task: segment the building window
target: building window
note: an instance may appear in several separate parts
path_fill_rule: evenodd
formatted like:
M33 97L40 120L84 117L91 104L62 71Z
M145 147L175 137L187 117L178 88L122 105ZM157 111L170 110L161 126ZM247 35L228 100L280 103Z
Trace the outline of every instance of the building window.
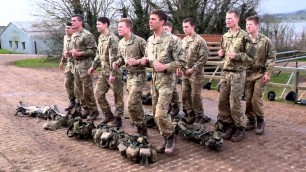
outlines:
M9 41L9 44L11 50L12 48L12 41Z
M15 46L17 50L18 48L18 41L15 41Z
M22 49L25 50L25 42L22 42Z

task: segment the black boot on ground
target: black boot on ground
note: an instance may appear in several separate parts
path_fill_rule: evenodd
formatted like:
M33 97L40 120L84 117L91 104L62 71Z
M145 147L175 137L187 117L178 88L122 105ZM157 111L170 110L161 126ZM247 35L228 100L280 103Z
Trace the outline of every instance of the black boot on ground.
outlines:
M122 125L122 119L119 117L115 117L115 119L111 122L109 124L110 127L115 127L120 128Z
M252 118L248 118L248 123L246 125L245 130L247 131L255 129L255 126L256 122L255 117L250 117Z
M222 138L226 140L231 139L232 136L235 131L235 127L234 124L226 123L224 123L224 128L222 136Z
M175 103L172 107L170 112L169 113L169 114L172 118L177 117L178 114L180 110L178 105L176 104Z
M196 118L196 113L195 115L194 111L193 111L189 113L187 118L186 121L187 124L193 124L195 122Z
M81 113L81 107L80 103L76 103L74 107L74 110L80 113Z
M243 127L236 127L236 129L234 133L231 138L231 141L234 142L238 142L244 139L245 137L245 128Z
M176 147L176 142L177 138L175 134L174 134L168 138L167 141L165 149L165 154L169 154L173 153Z
M167 139L165 136L164 139L163 143L156 147L156 152L159 153L165 153L166 143L167 143Z
M76 104L75 99L71 99L70 102L70 104L63 110L68 111L75 107Z
M88 117L87 116L87 121L93 121L99 116L99 112L97 111L93 111L91 112L90 113Z
M104 120L99 124L101 125L105 125L110 122L114 120L115 118L112 112L111 111L104 114Z
M265 125L264 118L262 117L257 117L256 133L258 135L262 135L264 132Z
M90 111L88 107L83 107L82 117L80 118L85 119L89 116L90 112Z
M143 125L142 127L137 127L137 133L143 136L149 137L148 136L148 132L147 127Z

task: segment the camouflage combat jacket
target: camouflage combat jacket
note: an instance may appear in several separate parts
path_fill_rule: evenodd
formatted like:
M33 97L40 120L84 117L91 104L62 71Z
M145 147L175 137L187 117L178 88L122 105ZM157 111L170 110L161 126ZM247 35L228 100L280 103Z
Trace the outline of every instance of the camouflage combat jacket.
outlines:
M184 38L182 41L183 50L184 50L187 61L187 68L194 68L195 70L195 74L203 74L204 72L203 68L208 59L208 52L209 52L206 41L199 35L198 34L194 34L191 39L186 36Z
M187 63L185 57L184 52L182 48L181 42L178 37L176 37L169 33L163 32L160 38L161 39L156 40L154 35L148 38L146 50L146 57L148 58L150 66L153 67L153 61L157 61L163 64L167 64L169 66L168 67L167 71L161 72L156 72L154 69L153 71L155 79L159 80L161 83L166 82L170 82L174 79L172 75L174 71L178 68L185 68L185 67Z
M246 53L253 57L253 61L250 63L248 63L247 67L248 71L252 71L256 72L260 71L261 73L266 72L270 75L271 75L273 68L275 64L276 56L276 51L270 39L267 37L261 34L260 33L254 43L249 37L247 44L246 45Z
M70 37L67 35L64 36L63 45L63 49L61 61L63 63L67 61L67 66L66 64L65 72L71 71L73 70L74 60L72 57L65 58L64 53L67 51L71 51L73 47L72 40L71 42L71 37Z
M118 65L120 66L124 65L130 57L131 58L140 59L145 55L146 41L142 38L136 35L132 34L130 39L126 41L125 38L122 38L119 42L118 50L119 48L118 55L120 64ZM129 72L138 71L144 71L146 70L145 66L141 65L131 66L126 65Z
M246 49L246 43L248 38L248 34L243 30L240 27L235 34L231 34L230 30L226 33L223 36L221 42L221 47L224 51L223 64L223 70L236 71L244 71L246 68L246 64L249 59L250 61L250 57L245 53ZM230 59L227 53L232 51L236 53L236 55L235 59Z
M119 74L119 72L114 71L112 68L112 63L118 60L118 42L119 40L117 36L110 32L105 36L102 34L99 36L97 53L92 65L92 67L97 68L100 63L102 68L102 69L101 73L106 76Z
M88 31L84 29L83 28L80 32L76 32L73 34L71 40L72 38L73 49L77 50L78 51L83 51L84 53L85 54L81 57L77 57L76 61L77 60L81 60L87 58L93 58L95 57L96 47L96 42L94 36Z

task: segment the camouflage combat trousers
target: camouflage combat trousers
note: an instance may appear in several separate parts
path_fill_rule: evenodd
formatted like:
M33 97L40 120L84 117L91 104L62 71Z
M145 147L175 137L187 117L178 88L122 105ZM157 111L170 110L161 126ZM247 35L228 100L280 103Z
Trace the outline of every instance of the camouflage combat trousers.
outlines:
M109 75L107 74L103 74L103 70L102 73L100 75L95 87L94 92L95 97L103 113L106 113L111 112L111 108L106 98L106 94L109 90L110 88L112 89L114 94L115 108L116 108L115 111L114 116L122 118L124 111L123 92L123 85L121 75L118 74L114 83L110 84L108 81L109 79Z
M90 58L85 58L87 59L77 60L75 62L75 82L77 97L83 107L88 107L90 111L97 111L97 107L94 96L93 91L93 83L92 76L90 76L87 72L90 67L92 62Z
M265 90L266 86L266 84L262 82L262 80L263 74L262 74L258 72L248 72L246 76L245 96L246 98L246 110L245 112L247 117L250 118L254 118L256 114L256 116L264 117L264 109L263 100L262 96Z
M69 100L75 100L76 98L75 94L74 73L75 73L74 64L72 62L68 62L65 68L65 74L64 72L65 77L64 82L65 87L68 97Z
M127 83L128 97L128 111L130 118L134 125L138 127L142 127L144 123L144 112L141 99L142 91L146 83L146 73L145 71L141 71L139 72L129 72L128 75Z
M161 73L154 73L152 87L152 100L153 116L161 134L167 138L169 138L174 133L174 129L172 125L172 121L170 115L167 114L170 102L171 102L175 85L175 80L174 75L167 74Z
M222 121L228 123L234 123L236 127L245 127L246 123L246 118L243 109L242 105L241 98L243 94L245 82L245 75L246 77L245 71L241 72L235 72L223 71L221 75L220 86L220 91L219 102L218 106L219 114L218 118Z
M179 106L179 95L177 91L176 87L175 85L172 98L171 103L172 108L174 106ZM177 79L176 77L176 82L174 83L177 83Z
M182 97L183 105L187 111L187 114L190 114L190 112L194 111L196 115L198 115L200 116L204 114L201 95L203 83L204 81L204 76L202 75L193 75L190 77L184 76L182 83L183 92Z

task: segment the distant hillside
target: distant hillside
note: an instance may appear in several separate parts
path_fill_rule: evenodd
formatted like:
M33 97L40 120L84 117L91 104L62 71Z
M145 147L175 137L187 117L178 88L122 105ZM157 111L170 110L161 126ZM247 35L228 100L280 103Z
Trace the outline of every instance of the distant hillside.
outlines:
M283 22L291 22L302 21L306 21L306 9L304 9L302 10L296 11L288 13L283 13L273 14L269 14L272 16L279 19Z

